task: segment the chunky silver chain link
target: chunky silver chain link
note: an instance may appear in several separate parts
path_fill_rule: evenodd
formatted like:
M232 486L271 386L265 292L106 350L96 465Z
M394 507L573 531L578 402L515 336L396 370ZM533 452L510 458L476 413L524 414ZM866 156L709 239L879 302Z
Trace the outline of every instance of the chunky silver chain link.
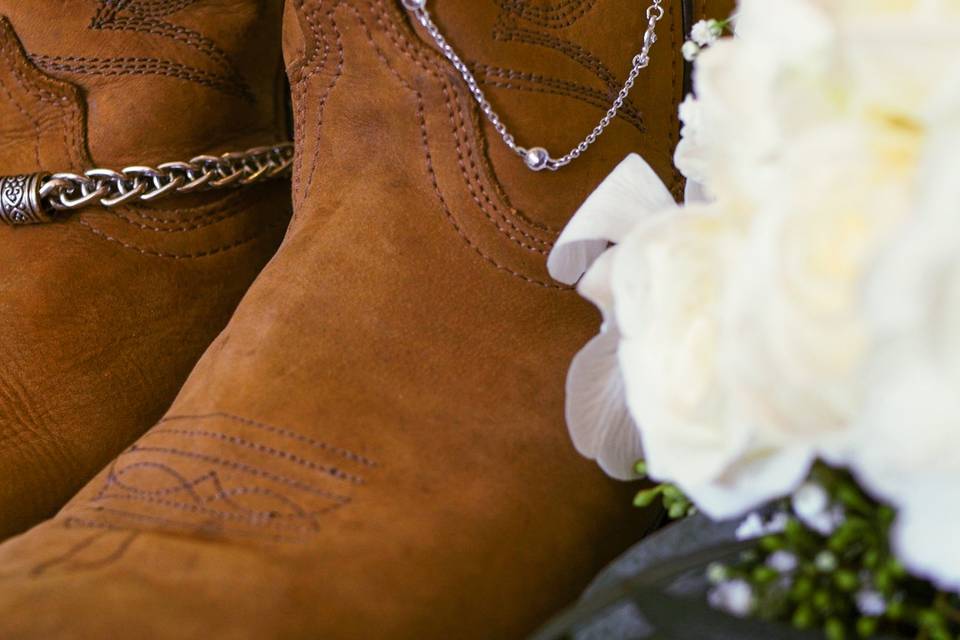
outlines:
M632 68L615 100L595 128L573 149L559 158L553 158L545 148L536 146L528 148L520 145L489 101L476 78L434 22L426 6L428 0L401 0L402 5L412 14L435 42L440 51L460 74L481 110L508 147L523 159L528 168L535 171L548 170L556 171L580 157L604 132L620 112L642 70L649 65L651 48L657 40L656 29L659 22L664 16L663 0L653 0L646 12L648 25L644 35L641 51L632 59Z
M58 211L72 210L92 205L115 207L134 201L152 201L177 193L181 194L257 183L278 177L289 172L293 161L293 144L288 142L271 146L254 148L247 151L226 153L218 156L204 155L197 156L186 162L167 162L156 167L142 166L131 166L118 171L100 168L89 169L81 174L64 172L42 177L39 186L39 199L41 204Z

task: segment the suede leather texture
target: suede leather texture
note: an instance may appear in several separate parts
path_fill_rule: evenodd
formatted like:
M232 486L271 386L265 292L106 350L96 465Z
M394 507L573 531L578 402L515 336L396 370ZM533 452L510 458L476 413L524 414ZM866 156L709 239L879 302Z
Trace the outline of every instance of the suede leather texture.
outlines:
M571 358L599 328L599 314L574 291L549 279L544 261L560 229L586 195L630 150L643 153L679 195L683 184L669 167L683 78L681 7L670 1L653 62L632 93L631 107L583 159L558 174L533 174L500 147L459 78L421 35L395 0L308 0L287 2L284 38L296 123L295 216L284 243L193 372L167 415L96 477L55 518L0 546L0 638L100 638L122 631L140 638L502 639L523 637L574 598L601 567L649 529L657 514L631 508L633 486L615 483L574 451L563 420L564 379ZM621 0L448 0L436 3L437 19L462 53L483 75L485 88L522 139L557 148L572 146L601 116L614 79L623 78L642 35L643 11Z
M289 218L289 181L230 193L174 197L152 205L84 209L47 225L0 228L0 537L14 534L52 515L92 477L163 414L206 347L222 329L248 286L278 245ZM198 154L241 150L286 139L280 35L281 3L264 0L151 2L146 0L0 0L0 173L77 172L96 166L112 168L189 159Z

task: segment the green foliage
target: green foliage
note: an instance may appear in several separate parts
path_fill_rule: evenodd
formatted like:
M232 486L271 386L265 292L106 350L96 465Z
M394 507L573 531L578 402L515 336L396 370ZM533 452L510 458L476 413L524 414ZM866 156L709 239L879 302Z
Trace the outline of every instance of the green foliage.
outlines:
M679 488L672 484L662 483L636 493L634 500L634 506L642 508L647 508L660 501L669 518L673 520L678 520L696 513L696 507ZM647 478L647 467L643 461L637 461L635 469L641 477Z
M939 592L929 583L910 576L892 554L888 538L895 512L865 494L849 474L818 464L810 479L825 489L831 500L833 508L842 507L842 517L830 534L821 533L806 525L792 511L782 533L772 534L758 540L756 549L743 553L735 562L711 569L711 580L714 584L743 579L752 586L756 599L754 615L767 620L789 623L798 629L820 629L829 640L850 640L879 636L909 638L920 640L960 640L960 598L956 595ZM795 560L786 570L776 559L785 557ZM788 512L791 506L785 501L781 507Z

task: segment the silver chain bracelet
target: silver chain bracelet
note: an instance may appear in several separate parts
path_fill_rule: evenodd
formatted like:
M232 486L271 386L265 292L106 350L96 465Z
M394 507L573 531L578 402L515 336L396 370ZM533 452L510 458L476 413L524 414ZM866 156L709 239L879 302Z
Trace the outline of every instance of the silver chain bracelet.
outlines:
M611 106L593 130L574 148L560 158L553 158L545 148L537 146L526 148L518 144L499 115L488 100L477 79L437 26L427 8L427 0L400 0L402 5L412 14L433 40L441 52L461 76L481 110L508 147L524 160L527 167L534 171L550 170L555 171L569 164L581 156L604 132L621 110L642 70L650 64L650 50L657 41L656 28L665 15L663 0L652 0L646 11L647 25L640 52L633 57L631 70Z
M262 182L289 174L294 154L293 144L287 142L271 146L254 148L247 151L226 153L218 156L199 155L186 162L169 162L156 166L131 166L118 171L100 168L91 169L81 173L41 173L0 177L0 221L14 226L51 222L57 213L97 205L109 208L137 201L150 202L174 195L234 187Z

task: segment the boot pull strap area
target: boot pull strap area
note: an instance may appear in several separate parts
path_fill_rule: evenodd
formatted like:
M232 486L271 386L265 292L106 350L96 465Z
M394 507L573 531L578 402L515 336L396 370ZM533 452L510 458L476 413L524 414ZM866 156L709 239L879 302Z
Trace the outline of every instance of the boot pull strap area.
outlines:
M199 155L186 162L168 162L156 166L131 166L118 171L100 168L90 169L81 174L65 172L57 173L40 173L0 177L0 221L12 225L28 225L54 221L57 213L95 205L111 208L135 201L153 202L173 195L251 185L276 178L289 176L294 156L293 143L285 142L271 146L259 147L242 152L231 152L217 156Z

